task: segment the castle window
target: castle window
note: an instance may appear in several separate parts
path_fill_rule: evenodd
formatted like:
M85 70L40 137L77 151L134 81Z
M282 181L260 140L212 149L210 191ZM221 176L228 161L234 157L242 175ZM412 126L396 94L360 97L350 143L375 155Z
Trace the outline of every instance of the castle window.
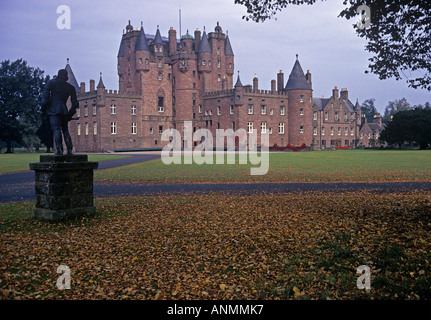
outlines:
M300 102L303 102L304 100L304 96L302 95L300 95Z
M350 129L350 135L353 136L354 134L354 129L352 126Z
M253 114L253 106L254 105L250 104L248 106L248 114Z
M318 118L318 113L319 112L315 111L313 113L313 120L317 120Z
M158 112L164 112L164 98L162 97L158 97Z
M145 59L145 64L149 65L147 64L149 64L149 59Z
M339 120L339 117L338 112L335 112L334 120L337 121Z
M199 105L198 111L200 112L198 113L202 113L202 105Z
M352 120L350 121L354 121L355 118L354 113L351 113L350 119Z
M160 59L158 59L158 66L159 68L162 67L162 60Z
M261 133L266 133L266 122L261 122Z
M111 114L116 114L116 105L115 104L111 104Z
M110 129L111 127L111 134L116 134L117 132L117 127L116 122L111 122Z
M273 127L269 128L269 134L272 134L272 128Z
M88 115L88 106L85 106L84 111L84 116L87 117Z
M232 63L229 63L228 68L231 69L232 69Z
M77 108L76 110L76 114L79 119L80 116L80 108Z
M279 122L279 134L284 134L284 132L285 124L281 122L280 124Z
M131 107L131 113L132 115L136 115L136 107L137 106L133 105Z
M270 111L270 115L273 115L274 111L271 107Z
M347 122L348 120L348 115L349 114L345 113L344 121Z
M345 140L345 146L347 146L348 148L349 144L349 140Z
M304 108L300 108L300 115L304 115Z
M313 135L317 136L317 127L313 127Z
M193 89L196 89L196 83L193 83Z
M280 115L285 115L285 106L280 106Z
M302 126L301 125L299 131L302 135L304 132L304 127Z
M154 128L150 127L150 132L151 136L153 133L153 129Z
M134 122L133 121L131 128L131 133L133 134L137 134L137 124Z
M97 113L97 108L95 104L93 106L93 115L94 117Z
M162 73L158 73L158 80L162 80Z
M218 74L218 82L222 81L221 80L221 76L222 75Z
M85 135L88 136L89 132L89 128L88 123L87 121L85 124Z
M322 133L320 134L325 135L325 127L322 127L321 131L322 129Z
M163 132L163 126L161 125L159 125L159 134L162 134Z
M142 58L139 58L138 63L141 64L142 64L143 60L142 62Z
M230 107L230 114L234 114L234 107L232 104Z
M81 134L81 125L79 122L77 125L77 135L80 136Z
M220 68L221 66L221 62L219 59L217 62L217 68Z
M211 60L208 60L208 65L211 66Z
M349 135L348 134L348 128L346 126L345 131L345 136Z
M253 122L248 122L247 125L247 130L248 128L247 132L249 133L253 133Z
M97 122L94 122L93 125L93 134L96 135L97 135Z
M325 112L325 120L327 121L329 117L328 112Z
M335 128L331 127L331 136L335 135L334 134L334 129Z
M206 61L204 60L203 59L201 64L204 65L202 66L206 65Z
M221 115L221 110L220 106L217 106L217 115Z
M194 77L195 77L196 74L195 71L192 71L193 78Z
M218 47L217 51L217 55L220 55L220 47Z
M266 105L262 105L261 108L261 113L262 115L266 115Z

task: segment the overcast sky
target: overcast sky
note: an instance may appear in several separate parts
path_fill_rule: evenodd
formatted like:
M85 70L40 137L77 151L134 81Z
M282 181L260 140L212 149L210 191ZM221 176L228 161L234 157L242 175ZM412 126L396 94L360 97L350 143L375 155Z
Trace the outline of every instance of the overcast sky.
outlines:
M364 73L371 55L365 51L365 40L356 35L352 26L356 21L337 17L344 7L341 0L330 0L312 5L292 6L277 14L276 18L263 23L247 22L241 18L246 12L245 7L234 4L234 0L126 0L120 1L56 0L0 0L0 61L22 58L28 62L30 66L39 68L52 76L65 66L68 57L78 83L85 82L88 89L90 79L98 80L101 71L106 89L118 90L117 55L123 30L130 20L134 28L140 27L142 21L146 34L155 34L158 25L162 35L167 37L169 28L174 27L179 38L179 9L181 8L181 30L184 35L188 29L191 35L196 28L212 32L218 21L224 32L228 32L235 56L235 72L239 71L242 83L251 85L254 74L258 76L260 89L270 89L270 83L280 69L284 71L286 82L298 54L304 73L309 69L312 74L313 97L330 96L334 86L349 89L349 98L354 104L357 98L360 103L369 98L376 98L376 108L382 113L388 102L405 97L412 105L431 101L431 93L425 90L408 88L406 81L380 80L376 75ZM57 29L57 20L60 15L57 11L59 5L68 5L71 11L71 29Z

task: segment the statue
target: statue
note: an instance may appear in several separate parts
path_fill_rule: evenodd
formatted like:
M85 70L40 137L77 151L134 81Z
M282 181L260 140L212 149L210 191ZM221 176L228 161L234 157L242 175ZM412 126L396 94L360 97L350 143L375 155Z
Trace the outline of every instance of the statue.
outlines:
M72 155L73 146L70 134L68 128L68 123L76 112L76 110L79 106L74 86L68 83L68 75L66 69L59 69L57 77L49 81L45 89L42 102L42 111L46 112L49 118L49 122L52 130L56 148L55 155L63 155L63 136L67 149L67 155ZM72 106L70 110L67 109L66 103L70 96Z

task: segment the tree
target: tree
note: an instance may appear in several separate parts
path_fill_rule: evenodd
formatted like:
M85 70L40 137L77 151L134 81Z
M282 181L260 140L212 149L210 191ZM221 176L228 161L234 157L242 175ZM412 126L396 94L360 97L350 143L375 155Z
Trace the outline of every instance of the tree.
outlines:
M393 117L397 112L402 111L412 110L412 108L406 99L407 98L403 98L393 101L389 101L387 106L385 108L384 115L382 119L383 122L386 123L390 121L391 117Z
M427 109L416 108L412 110L398 111L393 117L391 121L390 120L380 135L380 140L385 141L390 144L396 144L400 145L405 142L410 142L408 143L416 142L420 145L420 149L426 149L431 142L431 110Z
M375 100L374 98L371 98L364 101L361 106L361 111L363 115L365 115L368 122L373 122L373 119L374 115L378 114L378 112L374 104Z
M34 135L34 129L40 120L39 112L43 88L48 78L43 77L44 72L39 69L28 66L26 61L19 59L13 62L6 60L1 62L0 71L0 142L5 141L7 145L7 153L12 152L12 142L22 143L24 138L27 142L32 140L31 135Z
M365 5L370 8L371 18L369 29L355 24L354 27L358 35L365 38L368 42L365 49L375 55L370 58L369 70L364 71L378 75L380 79L394 78L398 80L405 78L410 87L431 90L431 2L420 0L400 0L396 1L384 0L344 0L343 4L349 6L338 15L348 19L359 17L357 10L360 5ZM262 22L273 17L279 11L291 5L314 4L318 0L234 0L235 3L243 5L247 8L248 15L243 17L243 19Z

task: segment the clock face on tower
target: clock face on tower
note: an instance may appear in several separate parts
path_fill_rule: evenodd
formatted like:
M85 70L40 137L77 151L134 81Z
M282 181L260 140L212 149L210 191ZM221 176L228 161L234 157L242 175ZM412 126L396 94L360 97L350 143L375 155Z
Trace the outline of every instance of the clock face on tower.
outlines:
M188 65L188 63L186 59L181 59L179 62L179 67L180 71L184 71L183 72L187 71Z

